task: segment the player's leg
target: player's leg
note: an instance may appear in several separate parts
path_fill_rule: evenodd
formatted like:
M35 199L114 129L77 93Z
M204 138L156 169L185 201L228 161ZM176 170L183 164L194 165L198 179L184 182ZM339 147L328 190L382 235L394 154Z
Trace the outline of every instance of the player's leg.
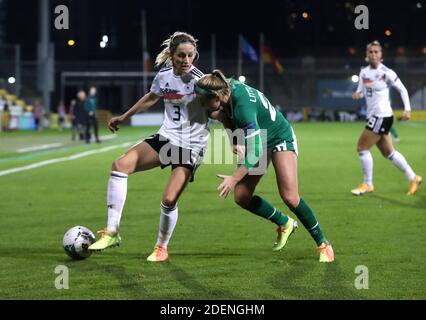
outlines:
M150 145L143 141L130 148L124 155L113 161L107 191L108 220L106 230L98 231L103 237L88 248L91 250L102 250L109 247L119 245L120 239L118 232L123 208L125 203L127 192L127 183L128 175L138 171L148 170L161 165L158 154Z
M72 136L72 141L75 141L76 140L76 136L78 131L78 128L77 123L75 119L73 119L72 122L71 132Z
M285 246L289 237L294 231L297 226L294 221L294 220L285 215L279 210L262 197L254 194L255 189L263 175L246 175L236 186L234 192L234 200L240 207L276 224L278 228L277 229L278 237L273 247L273 251L279 251Z
M91 137L91 120L89 115L86 116L85 134L85 139L86 143L90 143Z
M286 224L288 220L288 217L282 213L275 207L266 200L258 195L254 195L254 192L263 175L247 175L235 186L234 195L234 200L240 207L276 224L278 227Z
M281 198L289 208L297 217L310 234L316 243L320 252L320 262L330 262L334 260L334 254L331 246L325 237L317 220L314 213L307 203L299 195L298 189L297 166L297 156L295 152L291 151L285 151L281 152L274 152L272 155L272 160L276 174L277 183Z
M154 250L147 260L153 262L161 262L167 260L168 256L167 247L175 228L178 218L178 208L177 201L184 190L190 179L192 174L191 169L186 167L178 166L172 170L172 172L168 182L165 188L160 208L160 219L159 230L156 244Z
M401 171L405 174L409 183L409 189L407 195L414 195L416 192L419 186L422 181L422 177L416 175L407 161L403 155L393 148L392 140L390 136L386 134L382 136L377 145L378 148L384 157L388 159Z
M100 143L99 134L99 130L97 117L94 115L93 114L92 119L94 130L95 138L97 143Z
M357 146L357 150L359 157L361 166L363 173L363 183L356 188L351 190L351 193L355 195L361 195L370 192L374 191L373 182L373 159L370 150L380 139L380 135L379 135L368 129L364 129L359 138Z

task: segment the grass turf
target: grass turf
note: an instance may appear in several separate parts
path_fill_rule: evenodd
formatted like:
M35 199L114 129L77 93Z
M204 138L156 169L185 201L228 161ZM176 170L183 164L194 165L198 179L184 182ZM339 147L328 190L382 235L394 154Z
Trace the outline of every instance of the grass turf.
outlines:
M133 175L129 180L129 189L121 226L122 247L95 254L83 261L71 261L62 250L62 237L66 230L75 225L83 225L95 231L104 227L106 222L106 188L111 162L127 149L122 147L101 153L0 177L0 217L2 240L0 246L0 299L425 299L426 260L424 231L426 208L426 185L413 197L406 196L408 184L403 174L373 148L375 193L359 197L352 196L349 190L361 182L362 176L355 148L363 123L303 123L294 125L299 145L299 175L300 193L313 209L335 250L336 260L333 264L320 264L317 260L314 243L302 226L281 253L274 253L270 250L275 239L274 225L237 207L231 199L222 200L218 198L216 173L231 174L233 165L202 165L197 172L196 181L189 185L179 202L179 221L169 247L170 260L159 265L146 262L155 242L158 228L160 199L170 171L157 169ZM123 128L116 139L95 146L69 142L69 131L58 133L53 131L0 133L0 171L127 142L134 142L155 132L156 128ZM417 173L426 178L426 123L407 122L396 124L402 140L396 147L407 159ZM272 166L258 187L257 192L288 214L294 215L281 203ZM56 149L17 154L16 148L62 140L66 145ZM69 290L55 289L56 265L69 266ZM354 285L358 265L367 265L369 272L369 290L357 290Z

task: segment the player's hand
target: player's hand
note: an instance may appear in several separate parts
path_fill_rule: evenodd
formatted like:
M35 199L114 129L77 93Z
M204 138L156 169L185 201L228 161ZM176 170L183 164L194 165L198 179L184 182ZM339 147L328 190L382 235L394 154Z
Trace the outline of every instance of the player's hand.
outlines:
M402 120L410 120L411 116L411 112L409 111L404 111L403 113Z
M223 179L224 181L220 184L218 188L217 188L220 192L219 196L222 198L226 198L230 192L234 189L238 181L232 176L228 176L219 174L217 174L217 177Z
M124 120L122 116L117 116L119 117L114 117L110 119L108 123L108 127L113 133L119 130L119 129L118 125L125 121Z
M362 93L360 92L354 92L352 95L352 99L354 100L358 100L362 97Z

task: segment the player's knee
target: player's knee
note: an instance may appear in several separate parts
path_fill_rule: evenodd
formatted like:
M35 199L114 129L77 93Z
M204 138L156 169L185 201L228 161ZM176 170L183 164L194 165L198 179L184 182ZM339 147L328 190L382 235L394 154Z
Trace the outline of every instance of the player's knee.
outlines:
M164 206L169 207L173 207L177 202L177 197L175 195L169 194L167 194L163 196L162 202Z
M299 195L296 193L294 194L281 194L281 197L283 201L287 206L291 208L295 208L299 205L300 199Z
M247 208L249 205L252 199L252 195L240 194L235 193L234 198L235 203L239 205L239 206L243 208Z
M359 153L363 151L366 151L369 150L362 145L357 145L357 153Z
M116 171L128 174L131 174L133 171L129 163L122 158L121 158L114 160L112 164L112 171Z

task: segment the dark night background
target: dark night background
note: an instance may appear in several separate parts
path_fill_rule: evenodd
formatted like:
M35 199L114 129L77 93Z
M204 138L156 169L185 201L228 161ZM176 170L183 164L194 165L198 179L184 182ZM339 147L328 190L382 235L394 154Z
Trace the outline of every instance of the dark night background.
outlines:
M191 32L199 41L200 51L210 51L210 35L215 32L217 39L217 54L219 58L235 58L237 50L237 36L240 32L256 47L259 32L265 33L265 44L271 47L279 57L296 57L308 54L320 57L349 55L349 48L354 47L361 56L366 42L376 39L384 43L389 55L397 54L399 47L404 47L410 55L422 55L422 48L426 46L426 0L397 1L293 1L280 1L264 0L260 2L244 1L195 1L188 0L170 1L94 0L51 0L51 41L55 44L56 58L60 60L89 59L139 59L141 55L141 10L145 8L147 16L148 50L153 57L158 53L161 42L176 30ZM9 44L18 43L22 44L22 59L34 59L36 55L36 44L38 40L38 1L20 0L4 0L1 8L0 21L2 28L2 41ZM61 4L67 5L70 13L70 30L59 30L53 29L54 7ZM355 30L354 25L354 7L360 4L368 5L370 15L370 30ZM109 47L101 49L99 44L102 34L110 35ZM68 39L73 39L77 42L72 48L67 45ZM388 38L384 33L388 28L393 34ZM309 14L308 20L301 17L304 11Z

